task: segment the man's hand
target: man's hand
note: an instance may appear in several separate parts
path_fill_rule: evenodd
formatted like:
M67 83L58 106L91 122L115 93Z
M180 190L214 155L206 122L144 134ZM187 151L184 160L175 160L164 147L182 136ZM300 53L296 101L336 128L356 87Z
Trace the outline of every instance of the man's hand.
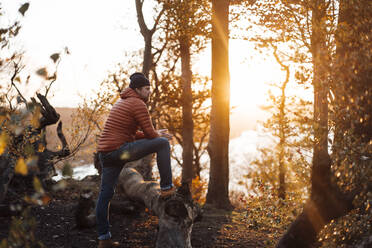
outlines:
M160 137L164 137L168 139L169 140L170 140L174 137L172 135L168 133L168 129L161 129L157 130L157 131Z

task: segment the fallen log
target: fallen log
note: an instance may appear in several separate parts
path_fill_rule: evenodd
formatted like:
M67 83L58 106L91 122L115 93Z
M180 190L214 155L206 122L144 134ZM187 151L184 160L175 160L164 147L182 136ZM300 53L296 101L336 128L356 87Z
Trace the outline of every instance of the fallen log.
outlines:
M160 188L158 183L151 181L144 181L142 176L133 168L124 168L119 176L118 187L125 192L125 195L131 199L142 202L145 206L157 216L159 217L159 230L157 235L156 246L164 248L170 247L175 248L187 248L191 247L191 235L193 224L196 221L200 219L201 211L198 205L193 202L190 191L187 184L182 185L177 191L177 193L167 198L160 198Z

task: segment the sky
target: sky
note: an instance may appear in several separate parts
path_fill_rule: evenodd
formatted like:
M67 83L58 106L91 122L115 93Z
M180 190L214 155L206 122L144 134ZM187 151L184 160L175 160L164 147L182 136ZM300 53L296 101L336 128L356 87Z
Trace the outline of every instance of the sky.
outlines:
M25 51L24 60L35 88L29 87L25 95L34 93L36 89L40 87L41 78L34 73L39 68L47 66L52 72L55 66L48 56L54 53L63 51L66 46L71 54L63 55L58 68L58 78L53 87L53 96L50 101L55 107L75 107L82 102L82 97L90 95L99 90L99 83L104 79L108 72L113 70L116 64L124 60L126 52L139 50L143 47L144 43L138 27L134 0L109 0L103 1L93 0L87 1L79 0L39 0L31 1L30 6L24 17L20 18L16 11L26 1L10 0L2 0L3 11L11 18L17 16L21 23L22 28L17 38L17 45ZM232 118L239 118L251 128L259 120L265 119L267 115L258 107L268 102L266 94L269 88L267 83L284 79L284 74L272 57L264 56L257 51L252 44L247 41L237 40L230 40L231 104L234 108ZM210 75L210 46L205 50L193 64L193 71L206 75ZM148 23L153 19L151 6L145 5L145 17Z
M133 5L134 1L119 1L114 0L106 1L42 0L31 1L30 6L24 17L20 19L22 28L17 38L17 45L25 52L24 61L36 84L40 85L40 78L32 72L47 65L52 71L54 67L49 57L52 53L63 51L66 46L71 53L62 57L58 70L58 79L52 88L56 95L50 100L55 106L64 107L76 107L81 101L80 95L85 95L98 88L99 83L113 66L119 62L125 51L139 49L142 42L137 26L134 26L136 18ZM11 0L6 0L2 4L6 13L17 13L17 9L24 2Z

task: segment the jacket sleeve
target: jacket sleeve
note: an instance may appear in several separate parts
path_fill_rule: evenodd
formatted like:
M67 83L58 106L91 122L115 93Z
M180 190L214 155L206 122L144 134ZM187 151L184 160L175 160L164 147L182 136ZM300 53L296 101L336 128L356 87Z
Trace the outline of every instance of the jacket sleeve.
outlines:
M143 101L139 100L137 101L135 105L134 110L134 118L141 128L144 134L144 138L151 139L158 137L159 137L158 133L157 133L152 124L151 118L146 105Z

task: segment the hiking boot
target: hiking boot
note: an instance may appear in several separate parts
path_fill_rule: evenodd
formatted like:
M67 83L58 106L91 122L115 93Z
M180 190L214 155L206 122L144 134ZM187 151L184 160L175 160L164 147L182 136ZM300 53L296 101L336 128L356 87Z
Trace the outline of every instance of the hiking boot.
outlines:
M114 242L110 239L105 239L107 240L99 240L98 247L99 248L106 248L119 247L119 243L118 242Z
M166 190L161 190L160 197L162 198L166 198L176 193L176 188L174 187L171 188Z

